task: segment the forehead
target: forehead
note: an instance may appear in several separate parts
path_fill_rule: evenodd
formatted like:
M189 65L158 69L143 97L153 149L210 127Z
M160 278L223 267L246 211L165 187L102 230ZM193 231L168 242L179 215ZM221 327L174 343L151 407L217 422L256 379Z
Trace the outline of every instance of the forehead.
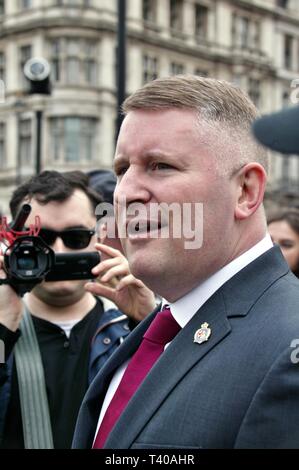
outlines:
M276 236L282 238L292 237L296 237L299 238L299 236L292 228L289 223L285 220L278 220L280 221L275 221L271 222L268 226L269 231L272 236Z
M33 223L34 223L35 216L39 215L42 225L60 228L75 226L84 226L91 227L95 220L95 218L90 200L82 190L76 189L72 195L69 198L62 202L56 201L51 201L46 204L41 204L34 198L29 202L32 208L32 210L27 220L27 225Z
M182 142L186 145L187 144L199 143L203 136L201 129L202 125L199 122L198 114L195 110L179 109L167 109L165 110L138 110L130 111L123 121L118 140L116 154L125 147L125 149L138 149L138 146L147 147L151 148L156 146L175 147Z

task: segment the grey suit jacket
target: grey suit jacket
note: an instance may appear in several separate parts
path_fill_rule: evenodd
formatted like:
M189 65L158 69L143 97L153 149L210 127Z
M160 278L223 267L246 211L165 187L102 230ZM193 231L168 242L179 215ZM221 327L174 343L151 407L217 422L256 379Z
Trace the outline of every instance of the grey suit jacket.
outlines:
M293 340L299 337L299 281L289 270L277 246L258 258L223 285L198 311L190 321L179 333L164 352L130 401L109 436L105 447L114 449L221 448L299 448L299 366L296 362L296 351L290 346ZM111 379L117 368L134 353L141 341L144 332L155 316L155 311L133 331L104 366L91 385L85 397L79 415L73 443L73 448L91 448L102 403ZM199 344L193 342L194 333L204 322L208 322L211 329L209 341Z

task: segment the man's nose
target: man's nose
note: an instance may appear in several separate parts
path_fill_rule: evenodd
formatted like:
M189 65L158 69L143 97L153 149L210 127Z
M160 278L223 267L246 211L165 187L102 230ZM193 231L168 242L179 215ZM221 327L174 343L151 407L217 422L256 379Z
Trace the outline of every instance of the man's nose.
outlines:
M68 249L65 245L61 237L57 236L56 240L55 241L51 247L54 251L56 253L62 253L68 251Z
M127 204L134 202L147 202L150 197L150 189L147 183L146 176L141 171L137 171L132 169L128 169L121 178L119 182L117 183L115 191L115 201L118 202L125 199Z

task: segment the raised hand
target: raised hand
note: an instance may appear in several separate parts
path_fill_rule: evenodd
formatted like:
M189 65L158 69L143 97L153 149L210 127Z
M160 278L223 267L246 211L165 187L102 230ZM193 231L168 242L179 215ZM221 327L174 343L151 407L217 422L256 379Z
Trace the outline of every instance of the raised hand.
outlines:
M94 246L102 254L105 259L92 269L94 275L98 276L95 282L88 282L85 286L86 290L94 294L106 297L115 303L120 310L134 320L140 321L155 308L156 303L154 293L144 285L142 281L134 277L130 272L128 261L122 253L118 250L102 243L98 243Z

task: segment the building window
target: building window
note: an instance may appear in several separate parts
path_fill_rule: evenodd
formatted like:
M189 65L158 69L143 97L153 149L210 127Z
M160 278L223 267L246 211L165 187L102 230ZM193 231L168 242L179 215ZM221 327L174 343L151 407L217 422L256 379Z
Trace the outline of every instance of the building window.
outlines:
M240 17L239 20L239 44L241 48L245 48L249 46L249 19L246 17Z
M32 123L31 119L28 119L19 121L19 146L20 158L21 168L32 164Z
M56 4L59 6L65 6L63 5L72 6L90 6L90 4L91 0L56 0Z
M255 51L260 49L260 22L255 20L250 19L249 17L240 15L234 14L232 24L232 43L234 47Z
M204 6L199 4L195 4L195 35L198 40L205 39L207 38L208 26L208 8Z
M177 75L184 74L185 69L183 64L174 62L173 61L170 65L170 74L173 75Z
M2 51L0 51L0 80L5 83L6 74L5 63L5 53Z
M93 118L67 117L63 117L59 118L52 118L50 121L50 152L53 162L68 162L72 163L85 162L90 162L94 161L96 156L95 145L97 130L97 120Z
M249 44L250 46L253 50L260 49L260 23L257 21L251 21L250 25L249 38Z
M254 52L260 49L260 21L252 20L247 17L243 16L234 16L232 36L233 35L232 41L234 46L242 49L246 49Z
M208 75L209 75L207 70L202 69L198 68L196 68L194 74L195 72L195 75L202 77L208 77Z
M6 14L5 13L5 0L0 0L0 15Z
M183 1L181 0L170 0L170 28L173 30L182 31L183 23L182 18L183 20Z
M66 83L77 83L79 78L79 82L83 81L80 76L80 42L77 40L68 40L66 43L66 58L65 62L66 68Z
M292 57L293 41L293 37L289 35L285 35L284 38L284 67L289 70L291 70L293 65Z
M251 99L257 108L258 107L259 107L261 103L260 102L261 98L260 85L260 80L252 78L249 78L248 85L248 94Z
M90 84L95 85L97 84L97 49L96 44L92 41L84 41L84 55L82 60L83 66L83 73L84 81Z
M5 168L7 163L6 158L6 124L2 122L0 122L0 167L1 169Z
M29 90L29 83L24 74L24 66L27 61L32 57L32 49L31 45L26 45L19 48L19 69L21 86L26 90Z
M142 17L144 21L153 22L157 21L156 20L156 0L143 0L142 3Z
M289 0L276 0L276 3L278 7L285 8L285 10L288 6Z
M157 78L158 76L158 61L156 57L151 56L147 55L143 55L143 84L144 84Z
M87 84L95 86L97 85L97 44L93 40L85 39L79 39L62 38L51 41L51 55L52 77L54 81L70 84Z
M246 48L248 47L249 37L249 18L245 17L234 15L233 22L233 45L240 48Z
M32 6L32 0L19 0L19 8L22 9L30 9Z
M61 60L60 58L61 54L60 50L61 46L61 41L62 40L58 39L57 40L53 40L51 46L51 69L52 79L55 81L59 82L61 79Z

